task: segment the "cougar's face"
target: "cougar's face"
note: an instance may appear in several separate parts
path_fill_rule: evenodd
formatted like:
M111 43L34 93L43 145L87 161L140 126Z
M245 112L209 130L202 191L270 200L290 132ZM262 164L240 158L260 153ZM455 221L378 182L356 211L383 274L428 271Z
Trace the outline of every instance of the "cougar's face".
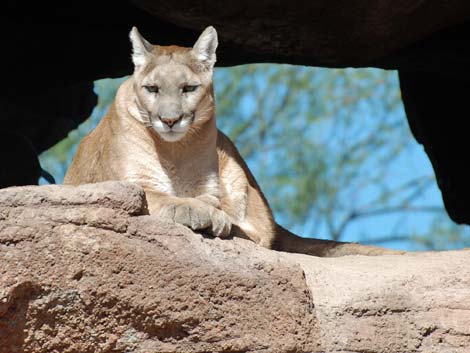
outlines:
M197 128L213 117L213 103L212 72L215 59L215 49L217 45L217 37L214 29L210 27L203 32L193 48L153 46L142 38L134 27L130 35L133 46L133 58L135 69L133 77L136 111L139 115L138 120L143 121L157 132L165 141L174 142L181 140L188 132Z
M168 57L162 57L154 63L154 67L149 67L147 73L135 81L134 88L136 92L140 114L144 115L150 126L165 140L171 142L180 140L192 127L194 128L211 118L213 113L211 82L211 78L202 77L190 67L186 65Z

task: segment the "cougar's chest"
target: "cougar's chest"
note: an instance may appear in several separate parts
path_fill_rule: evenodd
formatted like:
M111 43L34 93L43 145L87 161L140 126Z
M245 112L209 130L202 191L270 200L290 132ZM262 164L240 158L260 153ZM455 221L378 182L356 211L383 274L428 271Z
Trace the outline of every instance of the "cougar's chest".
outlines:
M196 197L203 194L209 194L219 198L219 180L218 171L214 168L203 166L193 165L190 163L180 165L166 162L153 158L130 159L126 165L126 179L140 184L145 188L150 188L156 191L179 197Z
M164 167L167 176L171 184L172 195L179 197L196 197L205 194L209 194L218 197L219 195L219 177L217 171L206 168L196 165L185 165L179 166Z

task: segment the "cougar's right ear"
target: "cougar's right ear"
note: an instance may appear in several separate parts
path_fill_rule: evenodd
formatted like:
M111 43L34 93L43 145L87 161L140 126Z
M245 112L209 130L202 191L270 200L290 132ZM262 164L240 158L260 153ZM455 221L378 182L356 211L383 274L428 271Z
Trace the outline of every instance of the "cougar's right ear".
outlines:
M216 61L216 51L218 44L218 40L217 33L214 27L208 26L202 33L192 48L192 52L195 58L202 68L208 69L212 69Z
M133 27L130 32L129 37L131 41L132 45L132 60L136 68L138 68L146 64L149 59L150 55L153 48L152 44L147 41L139 32L136 27Z

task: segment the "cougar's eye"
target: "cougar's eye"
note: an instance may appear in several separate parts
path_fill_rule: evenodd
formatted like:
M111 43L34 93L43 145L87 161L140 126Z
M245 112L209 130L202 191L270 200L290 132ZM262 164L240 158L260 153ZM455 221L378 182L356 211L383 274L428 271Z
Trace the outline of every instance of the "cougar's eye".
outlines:
M158 93L159 91L159 90L158 86L144 86L147 91L151 93Z
M184 86L182 90L184 92L182 93L194 92L198 87L198 85L188 85Z

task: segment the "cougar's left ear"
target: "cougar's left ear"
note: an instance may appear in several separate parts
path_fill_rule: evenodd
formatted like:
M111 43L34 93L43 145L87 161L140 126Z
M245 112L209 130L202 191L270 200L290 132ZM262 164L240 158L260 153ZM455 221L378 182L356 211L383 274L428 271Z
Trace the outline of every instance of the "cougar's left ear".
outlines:
M203 68L208 69L212 69L216 61L216 49L218 45L218 40L217 33L214 27L208 26L202 33L194 45L192 49L192 53L197 61L200 63Z
M133 27L129 34L130 39L132 44L132 59L134 64L136 68L138 68L146 64L149 59L151 52L153 48L152 44L145 40L139 32L136 27Z

